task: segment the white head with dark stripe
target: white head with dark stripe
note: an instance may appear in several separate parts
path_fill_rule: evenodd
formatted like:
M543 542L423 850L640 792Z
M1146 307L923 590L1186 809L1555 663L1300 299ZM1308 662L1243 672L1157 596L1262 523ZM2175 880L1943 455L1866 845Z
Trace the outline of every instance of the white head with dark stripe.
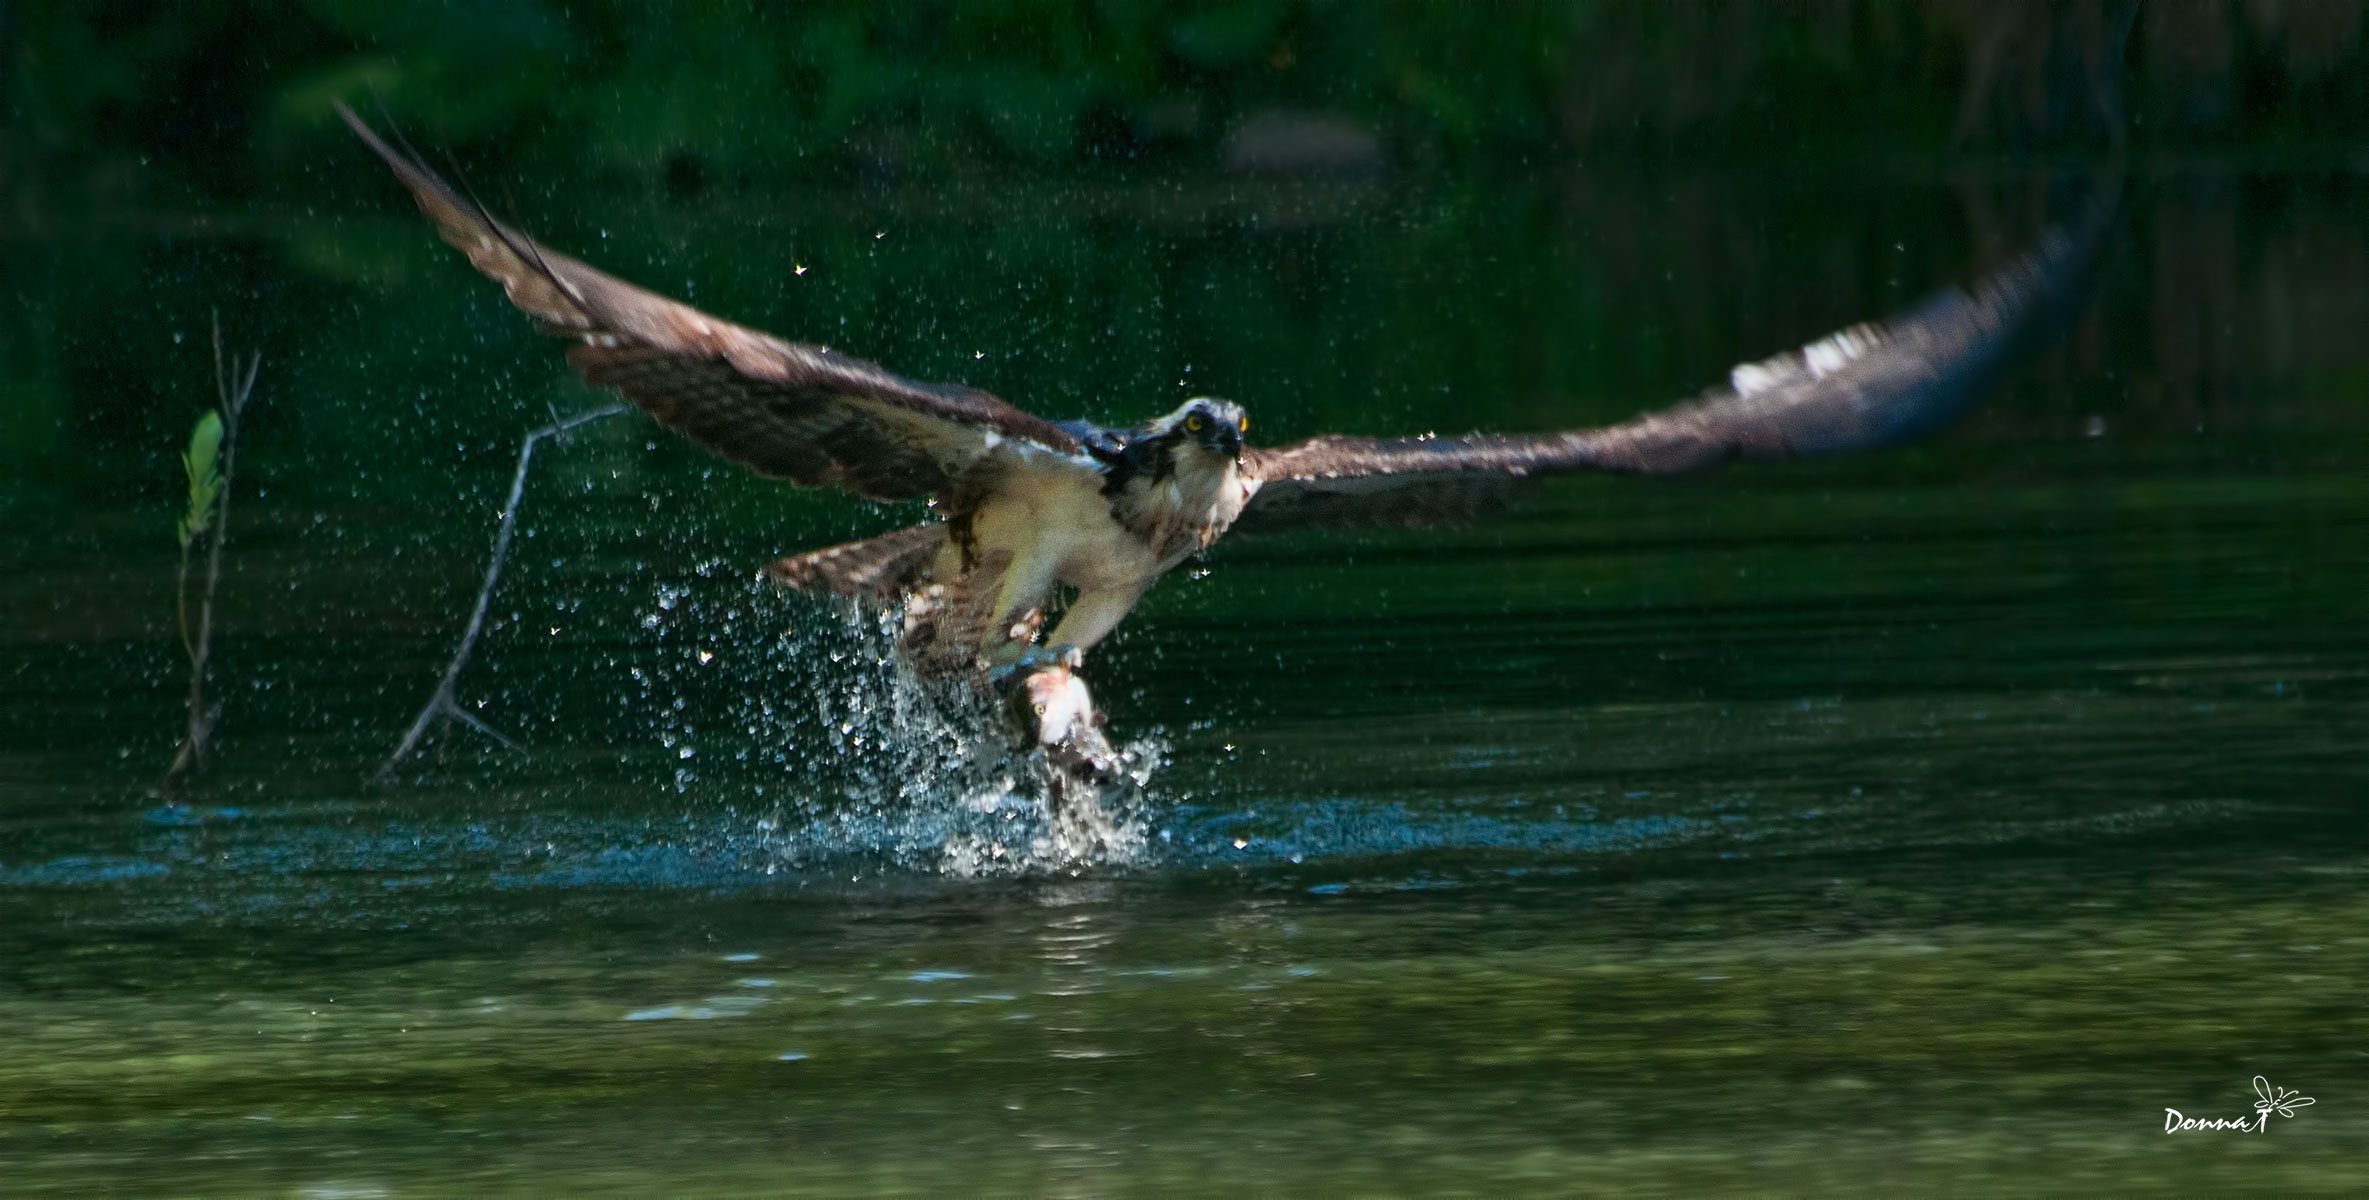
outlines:
M1234 461L1240 457L1249 419L1242 408L1233 402L1213 397L1195 397L1170 414L1152 421L1147 429L1148 437L1180 450L1193 446L1218 462Z

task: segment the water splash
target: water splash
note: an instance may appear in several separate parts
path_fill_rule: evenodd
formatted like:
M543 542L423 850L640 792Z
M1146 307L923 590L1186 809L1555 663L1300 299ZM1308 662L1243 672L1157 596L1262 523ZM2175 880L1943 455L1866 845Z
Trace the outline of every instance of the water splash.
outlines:
M1116 747L1117 769L1100 782L1025 745L993 698L966 682L922 679L898 651L899 613L782 593L757 580L661 585L637 622L655 638L646 660L630 667L659 744L674 757L673 784L679 792L745 792L762 803L746 835L770 871L860 870L868 862L968 877L1080 872L1142 862L1150 823L1150 782L1167 759L1170 746L1157 730Z

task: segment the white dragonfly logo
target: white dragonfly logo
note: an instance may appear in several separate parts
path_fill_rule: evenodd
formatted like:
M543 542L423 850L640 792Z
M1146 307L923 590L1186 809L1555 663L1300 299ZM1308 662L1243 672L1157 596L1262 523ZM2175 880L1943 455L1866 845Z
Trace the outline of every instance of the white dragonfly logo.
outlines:
M2294 1108L2314 1104L2313 1098L2301 1096L2297 1090L2272 1087L2262 1075L2253 1077L2253 1089L2260 1098L2254 1104L2254 1110L2264 1118L2273 1113L2285 1118L2295 1117Z

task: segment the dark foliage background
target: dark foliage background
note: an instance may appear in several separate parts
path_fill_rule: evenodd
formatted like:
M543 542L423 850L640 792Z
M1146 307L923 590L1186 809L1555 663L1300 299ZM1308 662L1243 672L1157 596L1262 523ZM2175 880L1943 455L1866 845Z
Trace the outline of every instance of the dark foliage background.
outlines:
M2350 143L2369 114L2369 74L2359 70L2363 7L2340 0L2084 0L2071 3L1821 0L1758 4L1552 0L1473 7L1388 0L1268 0L1210 5L1142 0L1010 0L1004 3L642 4L619 0L382 4L360 0L113 2L1 8L12 217L32 225L97 204L180 205L304 193L337 97L368 107L373 95L440 143L522 164L559 162L678 192L727 181L850 179L915 172L1192 170L1308 155L1414 164L1566 154L1774 159L2026 152L2075 145L2123 125L2140 148L2268 153Z

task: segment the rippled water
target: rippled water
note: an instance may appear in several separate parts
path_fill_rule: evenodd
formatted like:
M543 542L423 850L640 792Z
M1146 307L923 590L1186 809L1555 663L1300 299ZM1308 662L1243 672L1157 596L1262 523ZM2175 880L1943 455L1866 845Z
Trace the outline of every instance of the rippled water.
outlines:
M539 466L496 626L460 691L522 754L447 728L385 788L366 783L450 652L521 430L592 400L358 168L356 216L264 243L170 239L55 247L61 356L105 278L134 278L166 298L136 324L160 384L119 396L104 360L67 370L54 432L17 471L0 575L0 1158L9 1191L349 1195L468 1191L2051 1190L2353 1187L2369 1157L2369 965L2363 397L2369 265L2350 179L2147 177L2074 345L1936 444L1853 460L1677 481L1571 480L1506 522L1469 531L1240 540L1163 586L1091 667L1098 695L1146 770L1081 831L959 701L903 680L864 619L747 583L766 555L891 523L848 504L787 496L709 464L636 418L590 427ZM1402 190L1284 192L1176 214L1162 204L819 215L778 250L731 254L732 214L644 212L611 260L793 333L833 312L927 312L845 342L917 373L971 378L1062 415L1150 412L1185 387L1241 398L1267 430L1544 427L1623 415L1973 267L1955 193L1921 183L1503 180L1483 198ZM260 290L229 330L269 354L223 604L226 714L217 766L180 806L147 795L177 732L180 670L170 628L171 447L202 394L202 305L233 267ZM2316 1099L2260 1134L2163 1134L2163 1115L2250 1117L2255 1074ZM847 267L826 297L790 293L773 256ZM1663 196L1677 231L1618 235Z

